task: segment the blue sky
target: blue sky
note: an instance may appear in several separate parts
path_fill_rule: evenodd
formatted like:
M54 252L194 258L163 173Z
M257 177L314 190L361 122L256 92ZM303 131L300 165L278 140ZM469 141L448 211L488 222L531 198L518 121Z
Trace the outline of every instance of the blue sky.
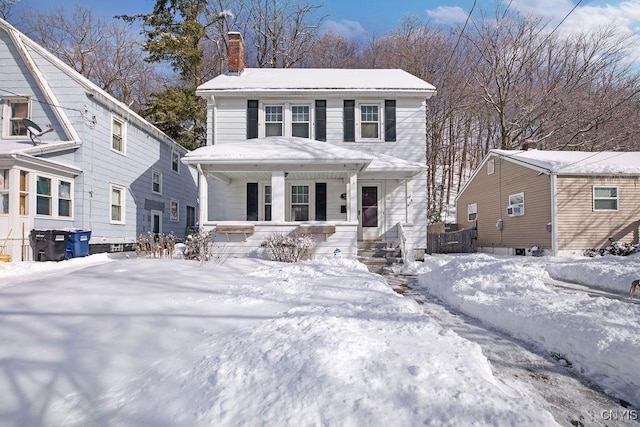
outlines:
M374 36L383 34L393 30L404 16L413 15L435 23L452 24L463 22L473 4L473 0L319 0L323 4L327 16L325 26L341 33L356 36ZM622 28L640 34L640 0L582 0L577 8L561 26L567 30L578 28L583 29L616 20ZM524 13L536 13L553 22L558 22L567 15L579 0L511 0L512 7ZM90 8L100 15L107 17L119 14L145 13L150 11L155 3L155 0L77 0L78 3ZM21 0L19 7L26 9L47 10L58 4L70 8L70 0ZM481 9L492 10L496 2L507 0L477 0L476 11Z

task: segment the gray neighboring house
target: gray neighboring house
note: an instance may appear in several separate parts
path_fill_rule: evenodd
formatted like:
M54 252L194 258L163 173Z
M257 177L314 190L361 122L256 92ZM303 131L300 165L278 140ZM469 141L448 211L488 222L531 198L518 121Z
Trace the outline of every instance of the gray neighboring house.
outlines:
M186 228L196 224L197 174L180 160L188 152L155 127L6 22L0 19L0 98L2 102L2 136L0 140L0 245L13 261L30 260L34 257L28 237L32 229L72 229L91 230L90 252L118 251L133 243L139 234L149 232L172 233L180 238L184 236Z

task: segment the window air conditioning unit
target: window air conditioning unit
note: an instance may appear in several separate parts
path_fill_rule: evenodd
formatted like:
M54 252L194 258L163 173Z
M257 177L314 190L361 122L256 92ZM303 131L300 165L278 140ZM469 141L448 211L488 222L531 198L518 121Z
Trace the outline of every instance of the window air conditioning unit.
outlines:
M507 207L507 212L508 216L520 216L524 214L524 207L520 205L511 205Z

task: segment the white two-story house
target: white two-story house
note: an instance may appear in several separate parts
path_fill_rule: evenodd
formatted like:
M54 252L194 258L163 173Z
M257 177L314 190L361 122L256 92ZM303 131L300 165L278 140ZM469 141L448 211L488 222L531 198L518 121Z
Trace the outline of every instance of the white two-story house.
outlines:
M149 232L173 234L182 239L188 226L195 226L197 210L197 186L195 169L183 165L180 160L188 152L151 124L3 20L0 20L0 98L2 111L0 145L0 251L12 261L31 260L39 257L30 238L32 230L81 230L91 232L89 246L92 253L119 250L131 245L138 235Z
M216 231L215 239L221 250L232 256L261 255L260 243L275 232L286 234L296 232L316 235L316 255L331 255L337 248L344 257L356 258L358 240L404 243L408 249L426 247L426 159L425 140L426 128L425 103L436 91L432 85L402 70L396 69L256 69L244 67L244 45L240 33L229 33L229 71L198 87L197 93L207 100L208 110L207 144L185 156L183 162L197 167L201 177L199 193L201 226Z

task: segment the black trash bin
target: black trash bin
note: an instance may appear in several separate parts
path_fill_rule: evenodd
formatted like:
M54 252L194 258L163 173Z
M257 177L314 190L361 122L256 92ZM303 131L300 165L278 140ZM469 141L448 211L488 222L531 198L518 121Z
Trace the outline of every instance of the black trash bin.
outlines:
M68 259L78 257L84 257L89 255L89 242L91 234L91 230L73 230L69 231L68 240L66 246L65 259Z
M61 230L37 230L35 229L31 231L30 237L34 253L34 260L39 261L60 261L65 259L65 253L69 235L69 231Z

